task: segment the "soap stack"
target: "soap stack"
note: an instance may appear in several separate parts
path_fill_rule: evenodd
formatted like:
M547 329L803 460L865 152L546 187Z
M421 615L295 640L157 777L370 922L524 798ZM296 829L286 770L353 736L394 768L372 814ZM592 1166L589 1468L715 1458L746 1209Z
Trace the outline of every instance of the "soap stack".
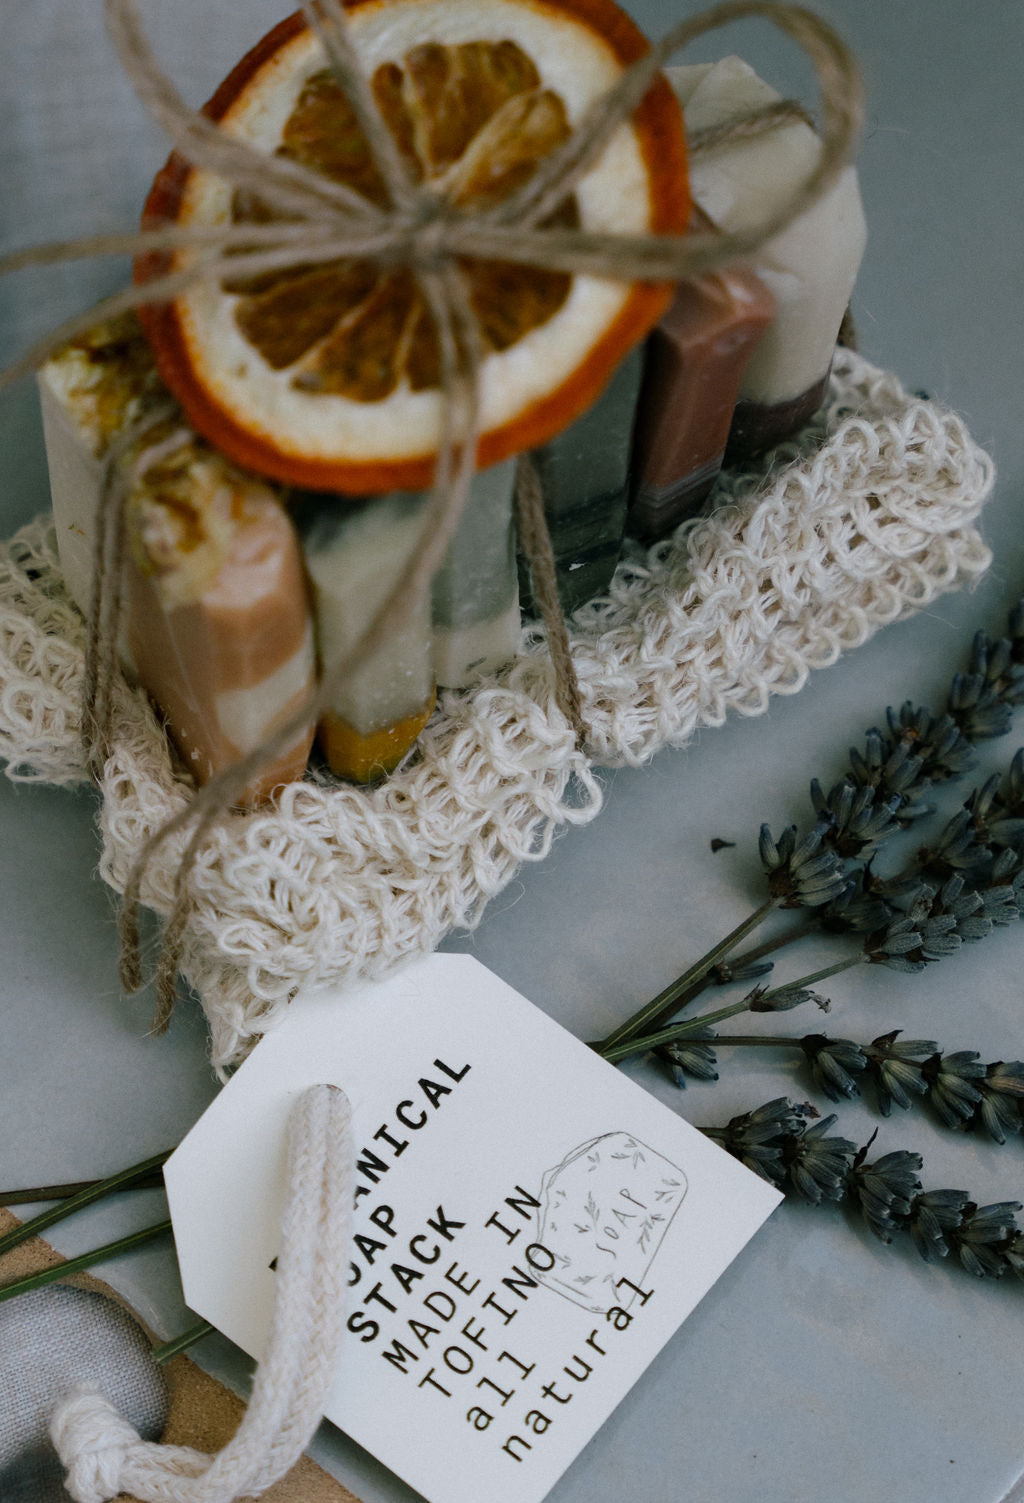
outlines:
M362 500L287 490L238 468L193 431L169 421L148 432L135 457L142 467L127 496L127 618L121 648L126 665L155 701L184 762L200 784L260 745L295 712L322 673L343 660L399 579L421 534L425 494L397 493ZM514 657L520 628L512 507L514 465L510 460L475 475L465 515L429 598L361 669L346 678L317 729L326 763L338 777L367 783L393 770L410 750L433 709L436 687L467 687ZM165 396L138 323L128 315L67 346L41 373L40 392L58 546L67 587L84 614L89 609L96 514L104 457L114 440ZM312 726L246 790L245 804L258 803L274 787L304 774L314 733Z
M157 459L140 467L127 499L127 618L121 649L126 665L154 699L185 765L200 783L259 745L300 706L318 678L343 660L401 576L422 531L425 495L408 491L355 499L295 490L241 470L193 431L168 422L144 440ZM685 283L652 335L622 361L591 410L532 454L542 489L563 608L569 612L608 587L627 532L645 541L665 536L703 504L723 463L768 450L803 426L822 400L838 330L863 251L866 228L852 166L814 207L759 251L755 260ZM432 710L437 687L467 688L515 656L520 639L520 605L532 606L532 580L514 545L512 460L477 473L462 522L429 598L368 662L344 680L330 709L248 787L241 803L255 805L280 783L303 775L315 733L327 764L338 777L366 783L392 771L408 755ZM131 317L98 328L52 359L40 380L59 554L69 590L84 611L89 607L95 517L103 457L116 437L153 407L163 392L141 331ZM810 126L796 120L761 136L728 142L696 156L691 173L695 224L730 234L758 223L807 179L821 146ZM668 71L692 135L778 98L739 58Z
M822 403L838 333L866 245L866 228L855 167L849 166L826 195L787 229L761 247L752 265L735 265L680 285L676 299L641 351L628 359L590 412L536 455L556 557L562 606L568 612L608 588L625 534L650 542L666 536L705 502L724 462L737 463L769 450L801 430ZM690 168L695 227L733 234L753 229L794 195L816 166L821 143L809 125L798 119L758 136L735 139L695 155ZM731 56L711 64L666 69L692 137L750 113L781 98L744 60Z

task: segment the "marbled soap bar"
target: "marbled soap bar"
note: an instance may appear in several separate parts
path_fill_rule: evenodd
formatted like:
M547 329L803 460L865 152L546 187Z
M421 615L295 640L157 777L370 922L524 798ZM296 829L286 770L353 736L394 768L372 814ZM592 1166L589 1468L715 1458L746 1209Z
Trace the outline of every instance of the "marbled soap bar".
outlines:
M180 445L146 471L127 499L126 619L121 648L133 671L165 717L169 732L190 772L202 783L255 748L297 710L315 682L312 630L305 582L295 534L273 488L242 472L186 429ZM165 395L136 321L129 316L99 327L49 361L39 379L61 567L72 598L87 613L91 595L95 525L104 455L114 438ZM309 727L244 790L238 802L245 807L261 801L275 786L303 775L312 738Z
M545 513L555 557L559 595L563 610L568 614L608 588L622 548L628 502L630 462L635 414L643 366L643 350L635 348L618 367L605 391L586 413L548 444L532 452L544 498ZM520 593L526 610L534 610L529 570L521 558Z
M438 685L454 688L467 687L514 658L518 649L521 626L515 549L514 502L515 462L510 460L474 475L464 514L446 559L432 583L433 660Z
M774 297L752 270L737 266L681 284L673 304L647 341L644 376L638 407L633 456L633 487L628 526L632 534L648 542L665 536L702 506L720 470L743 373L777 311Z
M348 656L396 584L418 544L423 526L424 495L398 492L353 502L336 496L305 493L293 497L292 507L312 588L321 674L328 678ZM432 710L435 698L430 601L428 597L362 666L339 681L317 731L329 768L340 777L363 784L393 771L415 743Z
M198 440L186 439L180 448L149 470L128 500L127 641L137 675L166 717L168 729L186 763L200 784L260 746L302 707L315 685L313 634L305 581L294 530L274 492L238 470ZM246 808L266 798L276 786L303 776L314 731L309 723L275 759L251 780L238 802Z
M777 299L778 315L750 361L740 385L738 406L728 450L730 459L768 448L797 431L821 403L841 322L848 303L866 243L866 228L855 167L843 171L831 189L784 231L772 238L751 257L755 271ZM807 124L797 120L755 137L726 143L695 156L691 166L691 185L696 203L719 230L731 233L754 227L790 197L813 170L821 151L819 138ZM778 100L780 96L740 59L728 56L715 64L667 68L666 73L683 106L688 131L695 133Z

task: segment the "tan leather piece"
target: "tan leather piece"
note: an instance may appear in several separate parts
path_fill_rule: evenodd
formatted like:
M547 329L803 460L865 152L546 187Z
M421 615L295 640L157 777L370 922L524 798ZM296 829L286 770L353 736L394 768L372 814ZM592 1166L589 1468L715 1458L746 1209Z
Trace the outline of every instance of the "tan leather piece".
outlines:
M165 1443L185 1445L213 1453L222 1448L235 1432L245 1408L243 1401L181 1353L164 1366L171 1408L162 1439ZM292 1470L275 1485L261 1494L262 1503L360 1503L357 1497L304 1455ZM47 1242L35 1237L0 1259L0 1284L58 1265L64 1260ZM66 1282L109 1298L125 1309L153 1341L157 1339L132 1308L116 1291L89 1273L71 1275ZM0 1236L20 1223L12 1213L0 1206ZM124 1494L116 1503L138 1503L135 1499Z

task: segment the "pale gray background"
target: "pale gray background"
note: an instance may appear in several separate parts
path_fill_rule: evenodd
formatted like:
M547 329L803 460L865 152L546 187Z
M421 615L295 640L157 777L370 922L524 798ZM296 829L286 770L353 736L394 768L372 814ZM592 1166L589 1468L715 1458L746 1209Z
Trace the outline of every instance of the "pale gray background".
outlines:
M1021 157L1024 14L1018 0L834 0L825 10L861 53L871 98L860 172L872 235L855 303L865 353L964 413L1001 475L984 524L997 561L975 594L947 597L921 618L893 627L759 720L737 720L641 770L607 776L607 809L593 826L570 834L493 904L474 937L453 939L584 1038L604 1033L748 910L760 893L753 839L759 822L806 818L808 777L835 778L848 744L908 694L937 705L977 623L997 631L1023 580L1024 437L1019 382L1022 341ZM911 1503L999 1503L1023 1472L1024 1287L979 1285L954 1268L926 1268L909 1249L885 1250L840 1211L785 1205L739 1259L554 1491L556 1502L818 1503L889 1497ZM214 1092L199 1009L183 1005L166 1040L145 1037L152 999L118 997L112 903L97 878L91 796L0 784L0 902L2 906L3 1086L0 1101L0 1182L38 1182L110 1171L179 1138ZM100 0L0 0L0 228L5 246L131 223L165 150L120 79L103 34ZM913 980L873 973L834 981L832 1031L864 1039L893 1026L992 1058L1024 1056L1020 989L1024 932L1017 927ZM201 101L245 47L280 15L277 0L147 0L144 9L161 53L194 102ZM1021 1147L952 1137L918 1111L882 1122L877 1151L903 1146L923 1152L927 1184L962 1186L983 1202L1022 1194ZM48 504L35 395L27 383L0 402L0 517L5 535ZM0 288L0 324L7 355L123 276L122 266L24 276ZM768 1056L724 1059L722 1082L677 1096L652 1070L635 1073L696 1123L712 1123L780 1093L806 1094L804 1079ZM186 1324L169 1246L111 1266L108 1276L168 1335ZM782 89L800 89L804 74L762 26L744 26L694 50L691 61L737 49ZM397 1503L413 1495L330 1429L315 1453L369 1503ZM53 1238L69 1254L159 1215L160 1198L151 1193L90 1214ZM245 1369L225 1343L211 1339L198 1353L213 1370L239 1379ZM654 33L677 15L665 0L634 0L634 13ZM842 1107L841 1130L863 1141L877 1121L864 1107ZM1008 762L1016 740L993 745L992 766ZM710 855L711 836L735 838L737 849ZM817 1026L792 1016L793 1031Z

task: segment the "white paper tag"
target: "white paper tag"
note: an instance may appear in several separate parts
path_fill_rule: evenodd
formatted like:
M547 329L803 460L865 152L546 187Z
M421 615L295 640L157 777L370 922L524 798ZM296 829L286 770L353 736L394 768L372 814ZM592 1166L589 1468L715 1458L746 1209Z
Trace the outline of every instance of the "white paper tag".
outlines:
M352 1104L359 1153L347 1339L327 1416L433 1503L539 1503L685 1318L782 1197L470 957L435 955L376 985L304 994L244 1064L165 1166L186 1302L252 1356L261 1355L269 1328L289 1110L303 1088L322 1081L343 1087Z

